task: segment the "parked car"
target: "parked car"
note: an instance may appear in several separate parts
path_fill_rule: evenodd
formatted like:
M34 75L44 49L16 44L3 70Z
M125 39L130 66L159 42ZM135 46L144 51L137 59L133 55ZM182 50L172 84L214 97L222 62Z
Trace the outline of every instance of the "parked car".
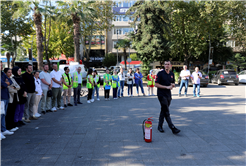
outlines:
M211 80L212 83L217 83L218 85L225 84L233 84L238 85L239 83L239 79L237 73L232 69L224 69L217 71L213 76Z
M84 83L86 81L86 77L87 73L84 67L85 66L81 64L77 64L75 63L70 65L66 64L59 65L59 70L61 73L62 75L65 71L64 70L65 67L69 67L70 71L69 73L72 74L75 72L78 67L81 67L82 77Z
M239 79L239 83L246 83L246 70L241 71L238 75Z
M153 74L156 75L157 75L160 70L161 72L161 69L153 69Z
M207 87L209 83L209 77L205 72L200 70L200 71L202 74L202 78L200 80L200 85L204 87ZM192 80L189 76L189 82L188 86L193 86ZM178 79L178 83L180 86L181 78L182 77L179 77ZM191 76L192 74L194 71L195 70L190 70Z

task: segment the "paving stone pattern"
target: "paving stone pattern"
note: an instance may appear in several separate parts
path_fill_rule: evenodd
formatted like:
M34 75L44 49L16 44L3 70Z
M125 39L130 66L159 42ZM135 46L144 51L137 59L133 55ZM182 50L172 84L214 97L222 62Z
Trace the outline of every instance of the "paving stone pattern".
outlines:
M134 89L135 97L126 97L116 100L112 100L112 89L110 93L111 97L111 101L104 101L103 96L103 91L100 91L100 97L101 101L96 101L91 104L87 104L85 96L81 98L84 104L67 108L54 113L47 113L37 120L32 120L31 123L22 127L12 135L1 141L1 164L5 166L115 166L178 166L205 165L203 166L222 165L230 165L245 166L245 133L245 84L237 86L227 85L220 86L211 84L206 88L201 88L201 98L193 98L191 86L188 91L188 97L178 97L178 87L173 90L173 99L170 107L171 117L177 128L181 129L181 133L177 135L173 135L164 121L164 127L165 133L158 132L157 126L160 109L160 105L156 96L136 97L135 86ZM153 142L147 143L143 141L142 124L143 120L149 117L153 117Z

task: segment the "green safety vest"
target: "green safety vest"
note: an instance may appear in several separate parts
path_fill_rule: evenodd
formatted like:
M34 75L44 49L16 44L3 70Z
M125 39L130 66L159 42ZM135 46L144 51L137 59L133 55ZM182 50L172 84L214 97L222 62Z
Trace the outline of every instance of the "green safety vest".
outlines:
M93 76L91 75L90 74L88 79L88 75L87 78L87 82L86 87L89 89L94 89L94 88L90 82L89 81L89 77L93 83Z
M70 83L72 83L71 79L71 75L69 73L68 76L69 74L69 81L68 79L67 75L64 73L63 76L64 80L67 85L69 84L69 82L70 79ZM64 83L63 85L63 89L69 89Z
M99 75L95 75L98 77L95 79L94 79L97 84L97 87L100 88Z
M112 80L112 87L115 88L117 87L117 81ZM117 75L113 75L114 78L117 78L119 76ZM118 87L120 87L120 82L118 80Z
M111 75L109 74L104 74L104 78L106 81L110 81L108 80L111 79ZM106 83L105 80L103 85L105 88L106 84ZM111 86L111 82L110 82L107 84Z
M77 88L79 83L78 82L78 72L74 72L73 77L73 88ZM82 73L80 73L81 79L83 81L82 77ZM82 82L81 83L82 85Z
M152 79L150 80L152 81L148 80L147 86L148 85L153 85L154 86L155 85L155 81L152 80L153 79L151 75L152 74L147 74L149 75L149 79Z

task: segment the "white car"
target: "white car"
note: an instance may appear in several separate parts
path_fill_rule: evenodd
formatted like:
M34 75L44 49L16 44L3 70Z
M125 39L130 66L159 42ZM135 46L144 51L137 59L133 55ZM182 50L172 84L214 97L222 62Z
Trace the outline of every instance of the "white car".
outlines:
M84 65L80 64L73 63L75 64L69 64L71 65L65 64L59 65L59 71L63 74L65 72L64 69L65 67L69 67L70 71L69 73L72 74L76 71L78 67L81 67L82 77L83 77L83 81L86 81L86 77L87 73L85 70Z
M239 83L246 83L246 70L241 71L238 75L239 79Z

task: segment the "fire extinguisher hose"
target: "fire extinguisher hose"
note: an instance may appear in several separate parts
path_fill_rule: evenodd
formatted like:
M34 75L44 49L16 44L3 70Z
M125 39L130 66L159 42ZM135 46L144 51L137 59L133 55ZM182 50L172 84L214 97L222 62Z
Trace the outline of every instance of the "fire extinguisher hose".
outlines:
M148 119L145 119L142 124L143 134L143 138L145 141L145 121Z

